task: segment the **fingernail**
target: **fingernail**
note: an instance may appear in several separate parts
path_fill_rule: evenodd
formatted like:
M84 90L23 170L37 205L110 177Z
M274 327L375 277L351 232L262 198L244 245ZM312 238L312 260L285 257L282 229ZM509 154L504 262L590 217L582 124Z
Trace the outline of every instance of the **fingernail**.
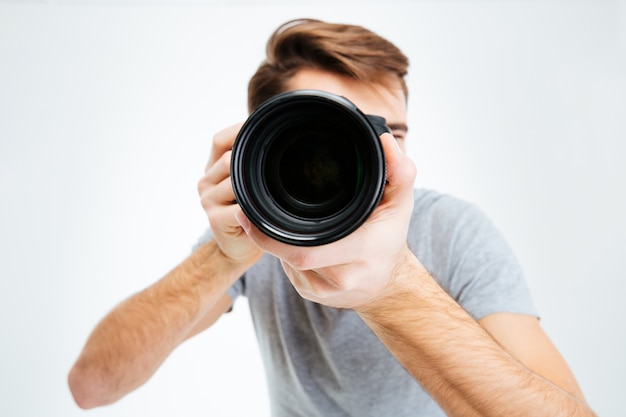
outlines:
M396 151L401 152L403 152L402 151L397 139L390 134L393 139L392 141L394 145Z

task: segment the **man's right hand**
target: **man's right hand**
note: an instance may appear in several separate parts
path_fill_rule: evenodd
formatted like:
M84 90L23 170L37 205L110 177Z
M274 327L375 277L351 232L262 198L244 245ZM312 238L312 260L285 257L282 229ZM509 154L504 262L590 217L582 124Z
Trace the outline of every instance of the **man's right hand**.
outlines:
M210 326L231 306L232 302L227 293L228 289L263 253L241 229L234 215L240 209L235 202L229 174L230 151L240 125L222 131L215 136L211 157L204 176L199 183L199 192L213 230L214 238L203 245L162 278L147 288L137 293L118 305L102 319L89 337L80 355L70 372L68 382L75 400L80 407L87 408L113 403L141 385L151 377L161 364L180 343Z
M258 247L247 235L236 220L235 215L239 210L231 183L230 172L231 150L237 134L243 123L239 123L219 132L214 136L210 159L205 170L205 174L198 183L198 191L201 199L201 203L208 217L214 238L223 254L236 263L249 266L258 260L263 253Z

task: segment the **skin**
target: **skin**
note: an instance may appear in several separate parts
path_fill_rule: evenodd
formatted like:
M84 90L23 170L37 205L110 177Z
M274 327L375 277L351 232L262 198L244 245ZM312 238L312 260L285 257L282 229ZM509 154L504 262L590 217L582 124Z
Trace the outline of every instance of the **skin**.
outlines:
M536 317L498 312L476 322L445 293L406 246L408 225L413 205L413 190L416 168L404 152L406 131L406 100L400 88L367 85L351 79L318 70L302 69L290 79L289 89L318 89L345 96L366 113L384 116L394 133L381 135L388 166L388 181L382 201L367 222L350 236L328 245L310 248L293 247L270 239L253 227L235 202L229 176L230 150L241 125L232 126L218 133L214 138L211 156L198 187L202 204L212 225L215 237L155 284L120 304L100 322L88 340L69 376L69 384L78 406L86 408L112 403L148 380L173 349L185 340L211 326L232 304L225 291L266 252L278 257L294 287L303 298L333 307L354 309L410 373L451 416L593 416L568 366L542 329Z

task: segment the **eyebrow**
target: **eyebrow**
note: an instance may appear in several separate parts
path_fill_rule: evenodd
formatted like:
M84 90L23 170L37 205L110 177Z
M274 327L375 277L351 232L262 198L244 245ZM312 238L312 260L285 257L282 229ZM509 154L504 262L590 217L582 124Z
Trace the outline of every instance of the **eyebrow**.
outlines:
M408 131L408 127L406 124L402 123L391 123L387 125L392 131L401 131L405 133L405 135Z

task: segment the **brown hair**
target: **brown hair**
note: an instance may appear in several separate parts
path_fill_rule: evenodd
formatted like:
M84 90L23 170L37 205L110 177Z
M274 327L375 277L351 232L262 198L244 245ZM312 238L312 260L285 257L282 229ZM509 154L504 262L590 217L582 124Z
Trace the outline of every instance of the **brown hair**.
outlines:
M299 19L284 23L269 38L266 49L266 59L259 67L248 84L248 108L250 112L257 108L261 103L275 95L287 90L287 82L298 70L304 67L319 69L347 76L371 84L390 86L398 82L406 96L408 92L405 80L409 63L407 58L394 44L365 28L353 25L328 23L311 19Z

